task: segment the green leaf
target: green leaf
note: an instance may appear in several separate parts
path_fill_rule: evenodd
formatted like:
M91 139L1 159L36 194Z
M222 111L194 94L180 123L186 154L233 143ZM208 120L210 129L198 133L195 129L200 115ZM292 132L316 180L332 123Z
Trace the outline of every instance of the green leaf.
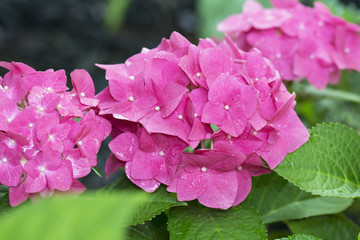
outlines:
M199 21L199 28L198 33L199 37L221 37L224 35L217 31L216 28L217 24L232 14L236 14L241 13L243 4L244 4L245 0L227 0L225 4L223 0L197 0L196 4L197 13Z
M278 174L282 176L290 182L304 190L319 195L326 196L345 197L349 198L360 197L360 135L352 129L344 125L336 124L323 124L312 128L310 132L310 140L299 149L293 153L289 154L286 158L275 170Z
M145 220L146 221L150 220L162 212L172 207L179 206L187 206L187 202L179 202L166 191L165 186L161 186L153 193L146 193L141 189L128 180L125 174L122 174L120 178L115 182L111 184L101 191L99 193L112 191L121 192L125 190L129 190L135 192L141 192L148 196L146 203L139 207L133 215L129 225L143 224Z
M278 240L321 240L321 238L315 237L311 235L305 234L296 234L291 236L290 236L286 238L282 238Z
M100 177L102 177L102 176L99 172L96 167L92 167L92 169L96 174L97 175Z
M169 234L166 227L166 221L158 221L163 218L166 220L166 216L167 215L163 214L156 217L151 221L147 221L143 224L139 224L135 226L132 226L128 227L127 240L159 240L169 240Z
M135 208L140 206L147 196L143 194L125 193L120 194L104 194L94 197L91 195L86 195L57 198L56 197L44 200L40 200L34 204L25 204L0 217L0 230L2 239L22 239L33 240L46 239L57 240L64 239L68 240L75 239L112 239L116 240L123 239L125 228L128 224L129 219Z
M251 240L266 239L266 229L260 217L256 211L250 208L239 206L226 210L227 211L222 210L212 209L200 206L198 207L185 207L187 208L178 207L170 209L168 225L171 240L206 240L210 239L223 240Z
M296 219L312 216L341 212L347 208L352 204L353 199L348 199L316 196L301 190L275 173L260 176L253 179L253 184L251 192L244 203L252 206L261 214L264 223L270 223L278 221L282 221Z
M109 0L108 6L106 7L105 18L105 24L109 31L114 32L115 32L121 28L126 18L126 12L131 2L131 0Z
M345 217L341 215L330 215L324 216L314 217L297 221L292 222L288 222L287 224L291 231L295 233L304 233L313 235L327 240L352 239L356 239L360 230L359 226L354 223Z

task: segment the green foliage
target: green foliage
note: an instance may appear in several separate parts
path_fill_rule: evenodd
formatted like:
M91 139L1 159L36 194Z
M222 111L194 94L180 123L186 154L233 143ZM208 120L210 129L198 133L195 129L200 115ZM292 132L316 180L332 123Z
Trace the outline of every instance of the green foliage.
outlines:
M346 5L342 4L339 0L315 0L324 3L331 11L333 14L341 17L347 20L348 21L360 24L360 16L355 4L351 3L350 3Z
M292 222L288 222L287 224L291 231L295 233L304 233L313 235L327 240L352 239L356 239L360 230L359 226L358 226L351 221L345 217L341 215L329 215L327 216L322 216L310 218Z
M126 12L131 2L131 0L109 0L105 13L105 24L109 31L114 32L120 29L122 26L126 18Z
M286 238L282 238L278 240L321 240L321 238L315 237L310 235L304 234L296 234L291 236L290 236Z
M114 193L94 196L85 194L78 196L50 198L45 200L40 200L34 204L25 204L14 210L5 214L0 217L0 230L2 239L24 239L33 240L50 239L54 240L101 239L115 240L124 239L124 231L135 208L141 205L146 199L146 194L124 192L120 194Z
M8 189L9 188L3 185L0 185L0 215L4 214L6 211L10 209L9 198Z
M139 224L135 226L132 226L128 227L127 236L126 240L168 240L169 238L169 234L166 227L166 221L167 219L165 214L161 214L156 217L151 221L147 221L143 224Z
M352 204L353 200L349 199L325 197L316 196L301 190L279 176L275 173L260 176L253 179L253 184L252 189L244 204L253 206L261 215L264 223L270 223L278 221L292 220L306 217L341 212L347 208Z
M312 128L310 132L310 140L299 149L293 153L289 154L286 158L275 170L278 174L282 176L290 182L304 190L312 193L324 196L346 197L351 198L360 196L360 137L358 133L352 129L344 125L336 124L323 124Z
M162 212L172 207L179 206L184 206L188 205L184 202L179 202L167 192L164 186L162 186L153 193L144 193L144 194L148 196L147 201L135 211L130 222L130 225L142 224L146 221L150 220ZM117 181L109 185L101 191L99 192L99 196L105 192L116 192L129 191L137 193L141 193L145 192L139 188L127 179L126 175L124 173Z
M251 240L266 239L266 229L260 217L256 211L250 208L239 206L224 211L224 210L211 209L200 206L192 207L178 207L170 209L168 225L171 240L206 240L210 239L225 240Z

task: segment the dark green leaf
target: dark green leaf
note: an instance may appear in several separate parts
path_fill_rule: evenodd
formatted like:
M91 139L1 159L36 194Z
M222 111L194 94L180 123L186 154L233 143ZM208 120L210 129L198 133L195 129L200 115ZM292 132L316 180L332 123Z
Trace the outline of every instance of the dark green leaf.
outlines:
M291 231L295 233L304 233L313 235L328 240L356 239L360 230L359 226L354 223L345 217L341 215L330 215L324 216L314 217L297 221L292 222L288 222L287 224Z
M256 211L250 208L239 206L226 210L227 211L207 208L201 206L197 207L178 207L170 209L168 227L171 240L204 240L212 239L221 240L251 240L266 239L266 229L260 217Z
M286 238L282 238L278 240L321 240L321 238L315 237L310 235L304 234L296 234L291 236L290 236Z
M151 221L147 221L143 224L139 224L135 226L132 226L128 227L128 229L127 240L169 240L169 234L166 227L166 221L167 219L165 214L161 214L156 217ZM166 219L163 222L162 219Z

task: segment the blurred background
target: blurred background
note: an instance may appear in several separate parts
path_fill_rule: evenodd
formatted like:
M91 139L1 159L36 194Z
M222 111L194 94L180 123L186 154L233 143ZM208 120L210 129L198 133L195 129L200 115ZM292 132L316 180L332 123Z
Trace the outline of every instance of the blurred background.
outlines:
M55 69L65 69L68 75L76 68L84 68L90 73L94 80L97 93L106 87L107 82L104 78L104 71L95 67L95 63L111 64L124 62L128 57L141 51L142 47L151 48L156 47L163 37L168 38L172 31L178 31L192 42L197 43L197 37L222 37L216 30L217 23L231 14L240 13L245 0L80 0L0 0L0 60L24 62L38 70ZM360 126L360 102L345 101L340 97L323 95L307 90L297 94L297 110L304 122L309 127L320 122L336 121L345 123L359 130ZM322 0L325 4L329 6L334 14L344 17L349 21L360 23L360 0ZM99 177L93 173L83 180L86 186L92 188L97 188L102 186L113 179L116 175L107 180L104 176L104 164L109 152L108 147L103 147L99 154L98 170L103 176ZM358 73L352 72L345 72L341 84L336 86L336 90L360 92L360 78ZM309 86L289 83L288 87L293 90L303 90ZM258 0L266 7L270 7L269 0ZM311 5L313 0L303 0L304 4ZM5 71L1 69L0 74L4 75Z

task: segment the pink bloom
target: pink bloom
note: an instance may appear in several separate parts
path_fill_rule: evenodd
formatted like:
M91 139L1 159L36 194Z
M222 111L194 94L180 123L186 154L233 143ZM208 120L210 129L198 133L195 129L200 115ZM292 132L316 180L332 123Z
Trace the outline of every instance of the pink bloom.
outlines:
M211 123L215 124L226 133L236 137L240 135L244 130L246 126L246 122L253 114L258 104L257 95L254 88L252 88L247 85L243 84L231 76L222 74L214 81L210 88L208 96L209 102L204 107L201 120L206 123Z
M148 192L153 192L162 184L167 185L170 192L175 192L180 201L188 201L198 199L200 203L206 206L225 209L237 205L245 199L251 188L251 177L269 173L271 169L264 167L260 155L272 169L283 160L287 153L294 151L308 140L308 132L293 111L295 95L291 95L282 83L280 74L258 49L247 52L238 49L229 37L219 43L209 39L200 39L198 46L192 45L177 33L172 33L170 40L164 39L157 48L144 50L140 53L126 60L124 64L108 65L99 65L107 71L105 76L109 81L109 87L97 95L99 114L104 115L112 124L112 140L109 145L112 152L106 163L106 175L108 176L124 166L127 177L136 185ZM293 61L291 54L296 52L299 46L298 38L278 34L275 30L269 29L265 41L270 45L264 49L275 55L280 51L283 57L277 64L284 65ZM247 16L254 15L257 26L268 27L267 18L273 18L272 26L280 26L276 19L280 18L283 23L289 19L287 11L282 9L275 11L267 10L267 16L261 16L263 9L258 3L246 6ZM318 55L319 63L327 67L333 67L322 50ZM284 40L289 46L274 45L273 40L279 38ZM250 39L257 42L262 32L254 32ZM80 129L72 133L75 143L78 136L82 135ZM184 152L186 145L195 150L193 154Z
M296 0L272 0L274 7L273 9L264 9L252 0L245 3L243 13L231 16L226 19L218 25L218 29L223 32L228 34L236 42L240 48L247 50L253 47L258 48L265 56L271 60L275 67L286 80L298 80L305 77L311 84L320 89L325 87L329 83L337 83L340 78L340 70L345 69L352 69L359 70L360 68L358 61L360 50L360 38L358 34L360 30L360 26L347 22L339 17L333 16L328 8L323 4L319 2L314 2L314 8L306 7Z

